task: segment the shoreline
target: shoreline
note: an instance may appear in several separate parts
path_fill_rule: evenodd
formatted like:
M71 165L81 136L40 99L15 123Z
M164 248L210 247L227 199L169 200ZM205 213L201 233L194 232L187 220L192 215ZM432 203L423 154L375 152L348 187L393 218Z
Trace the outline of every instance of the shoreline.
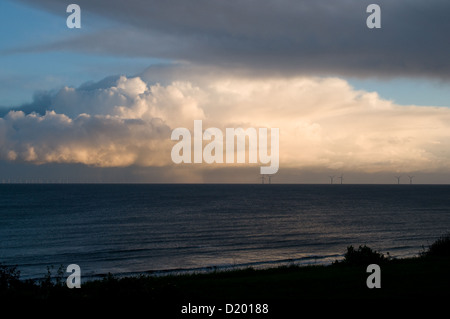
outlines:
M121 277L109 274L100 279L90 280L82 280L81 289L69 289L66 285L65 278L57 278L56 283L50 276L39 283L29 280L22 281L11 271L9 278L3 266L1 282L6 283L0 290L0 296L5 299L36 301L99 301L110 300L131 302L139 300L144 300L152 305L169 304L178 305L189 302L202 301L219 303L224 302L291 302L297 300L368 299L437 299L447 297L450 284L450 256L448 252L449 237L443 237L447 247L442 255L431 254L431 249L420 256L404 258L395 258L387 257L365 246L360 246L358 250L349 246L343 260L327 265L288 265L258 269L252 267L225 270L215 269L207 273L168 274L163 276L156 276L149 274L141 274ZM368 277L367 266L374 263L379 265L381 270L381 289L369 289L366 283Z
M156 277L186 275L205 274L219 272L223 272L244 270L250 268L256 270L265 270L275 268L284 267L327 266L343 259L346 254L339 252L323 255L310 255L297 258L280 259L229 264L224 264L212 265L188 268L181 267L177 268L159 269L152 269L121 272L84 272L82 268L83 277L83 281L101 280L109 275L119 278L139 276L152 276ZM424 246L416 247L415 253L410 252L405 254L395 255L386 252L387 256L392 259L406 259L418 257L422 253L420 249L424 250ZM8 267L18 267L21 272L21 277L25 280L40 281L46 276L43 272L39 275L24 274L18 265L14 264L7 264ZM46 269L50 268L55 272L59 271L57 265L64 266L61 264L49 265ZM394 249L388 249L390 252Z
M230 264L220 265L189 268L179 268L128 272L120 273L107 273L87 275L83 278L89 278L93 280L102 279L110 275L114 276L116 278L120 278L142 276L162 277L167 276L178 276L189 275L208 274L222 272L228 272L239 271L248 269L259 270L263 270L274 269L284 267L297 267L320 266L325 266L330 265L335 261L340 259L334 259L337 257L342 258L344 254L332 254L334 255L320 256L310 256L293 259L288 259L274 260L255 262L250 262L239 264Z

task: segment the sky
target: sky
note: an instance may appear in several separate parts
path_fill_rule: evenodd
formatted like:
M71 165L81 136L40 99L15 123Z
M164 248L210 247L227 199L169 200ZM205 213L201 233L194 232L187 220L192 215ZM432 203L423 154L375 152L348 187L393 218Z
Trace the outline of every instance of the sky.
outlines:
M330 183L329 176L343 176L344 183L397 183L395 176L402 176L401 183L408 184L412 175L415 183L449 183L450 179L450 43L448 39L450 2L443 0L420 1L416 0L317 0L227 0L122 1L114 0L76 1L81 9L81 28L68 28L66 7L75 1L40 0L3 1L0 7L0 182L260 183L260 163L175 164L170 153L176 141L171 140L171 132L177 127L188 128L192 133L194 120L203 120L203 129L214 127L225 132L226 128L279 128L279 170L272 178L272 183ZM377 3L381 9L381 28L369 29L366 24L367 5Z

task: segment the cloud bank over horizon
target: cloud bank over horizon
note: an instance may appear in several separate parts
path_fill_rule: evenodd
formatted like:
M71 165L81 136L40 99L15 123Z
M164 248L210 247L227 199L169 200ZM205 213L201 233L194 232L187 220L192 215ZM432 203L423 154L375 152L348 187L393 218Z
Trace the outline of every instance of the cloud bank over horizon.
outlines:
M298 174L327 174L382 175L428 174L428 181L448 181L450 170L450 110L448 102L450 79L450 43L448 39L450 2L446 0L421 1L417 0L376 0L381 9L381 29L369 29L366 25L368 0L317 0L230 0L160 1L80 0L82 29L66 28L68 2L56 0L5 1L4 22L9 28L0 52L1 83L0 132L0 177L10 174L44 176L54 167L62 174L83 175L76 172L82 168L113 180L124 181L132 170L141 181L234 181L258 172L259 165L225 164L175 165L171 160L171 149L176 142L169 139L174 128L183 127L193 131L193 120L203 120L203 128L280 128L280 169L276 176L283 182Z
M66 34L63 38L4 48L0 54L52 52L75 52L107 56L146 57L162 58L173 61L183 61L198 65L218 67L266 74L338 76L375 77L422 77L450 80L450 61L447 54L450 49L447 32L450 28L450 21L446 15L450 10L450 2L445 0L435 0L428 2L417 0L378 0L382 13L382 29L373 30L366 28L366 7L374 1L364 0L342 0L337 5L335 0L311 1L307 0L257 1L250 0L228 1L196 0L195 4L183 0L167 1L129 1L125 6L122 0L78 0L82 11L93 15L90 19L100 18L113 22L113 28L86 29L82 33ZM65 12L66 2L55 0L21 0L26 4L60 15Z
M203 120L203 128L217 127L223 130L227 127L257 127L280 128L280 169L299 170L347 171L367 173L420 171L425 172L450 171L450 109L430 106L401 106L379 97L377 93L355 90L345 80L332 77L325 78L301 76L292 78L276 77L248 77L228 75L182 75L169 81L173 74L166 75L166 85L153 82L154 75L150 69L135 77L118 76L72 88L65 87L56 92L42 93L30 104L10 110L0 118L0 159L11 162L39 164L60 163L82 164L97 167L159 167L163 170L170 170L175 167L171 160L170 151L175 142L170 140L170 132L177 127L184 127L193 131L193 120ZM210 165L202 164L194 169L211 169ZM228 168L231 164L218 164L214 167Z

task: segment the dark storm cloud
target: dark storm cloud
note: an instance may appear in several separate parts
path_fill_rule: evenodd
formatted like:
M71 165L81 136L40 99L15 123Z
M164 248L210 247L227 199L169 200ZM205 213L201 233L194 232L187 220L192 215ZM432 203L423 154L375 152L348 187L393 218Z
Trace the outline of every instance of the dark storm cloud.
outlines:
M416 0L321 0L317 1L295 0L250 0L218 1L204 0L190 1L180 0L168 1L78 0L82 13L82 23L88 24L86 12L119 22L119 26L112 30L100 31L37 46L12 49L3 53L55 50L71 50L101 54L112 54L131 56L159 57L205 65L212 65L229 68L297 73L349 75L356 76L426 76L444 78L450 78L450 44L447 33L450 28L450 2L445 0L420 1ZM381 5L382 29L368 29L366 25L366 9L371 2ZM66 16L65 9L69 2L50 0L35 1L22 0L27 3Z

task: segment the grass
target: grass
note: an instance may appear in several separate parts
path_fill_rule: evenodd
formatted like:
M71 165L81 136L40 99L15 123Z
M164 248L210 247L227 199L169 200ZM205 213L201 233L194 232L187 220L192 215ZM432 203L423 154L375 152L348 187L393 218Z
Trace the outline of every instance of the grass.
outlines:
M149 276L141 276L118 278L110 274L103 279L83 282L81 289L68 289L62 279L52 280L50 271L42 281L21 281L19 272L16 267L8 267L0 265L0 296L2 300L11 299L47 301L85 301L106 302L130 300L145 300L146 304L156 306L163 304L179 305L197 301L213 303L214 302L251 302L294 303L300 300L387 299L405 299L418 298L422 299L447 297L450 286L450 235L445 235L431 245L427 251L414 258L396 259L387 258L366 246L361 246L357 249L349 246L343 260L328 266L288 266L262 270L248 269L199 274L172 275L159 277ZM381 289L368 289L365 281L370 274L365 271L369 263L378 263L381 268Z

